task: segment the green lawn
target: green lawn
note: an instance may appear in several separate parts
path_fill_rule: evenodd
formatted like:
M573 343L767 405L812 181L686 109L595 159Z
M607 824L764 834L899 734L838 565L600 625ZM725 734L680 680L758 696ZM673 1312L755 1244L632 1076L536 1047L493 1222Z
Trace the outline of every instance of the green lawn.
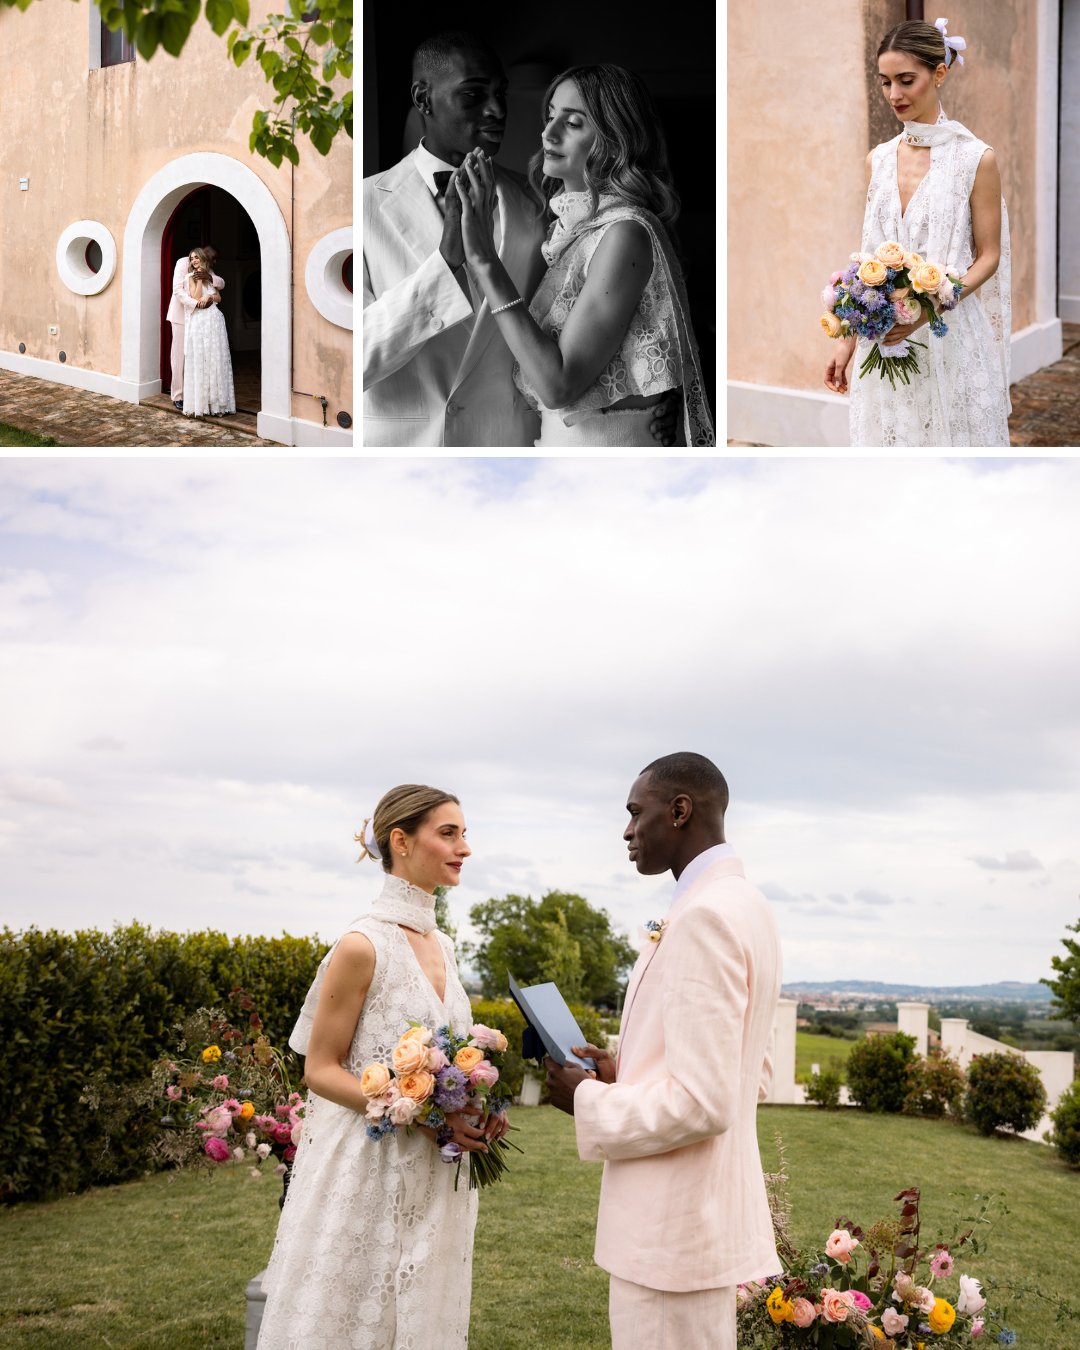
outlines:
M833 1070L839 1072L841 1079L845 1080L847 1059L856 1042L799 1030L796 1033L796 1081L802 1083L809 1081L813 1064L818 1064L822 1072Z
M60 443L50 437L42 437L30 432L24 431L4 423L0 423L0 446L56 446Z
M0 1345L19 1347L117 1347L201 1350L242 1345L245 1285L267 1260L276 1223L278 1186L272 1177L253 1182L243 1168L225 1167L210 1175L163 1176L45 1204L16 1206L0 1211ZM920 1185L923 1191L923 1239L933 1241L976 1192L1005 1191L1010 1214L993 1230L987 1255L958 1269L985 1279L994 1293L1030 1281L1055 1294L1068 1297L1075 1281L1070 1245L1080 1204L1080 1174L1061 1166L1051 1148L1021 1140L988 1140L948 1123L791 1107L763 1107L758 1116L765 1167L775 1166L775 1134L785 1140L796 1241L810 1245L823 1242L841 1213L865 1224L894 1212L892 1197L905 1186ZM606 1345L606 1276L590 1263L600 1168L577 1162L572 1122L546 1106L514 1114L526 1157L515 1157L507 1180L482 1195L475 1254L471 1350L595 1350ZM1064 1350L1076 1342L1044 1306L1028 1299L1014 1307L1011 1323L1019 1334L1018 1350ZM648 1222L647 1197L643 1197L642 1222Z

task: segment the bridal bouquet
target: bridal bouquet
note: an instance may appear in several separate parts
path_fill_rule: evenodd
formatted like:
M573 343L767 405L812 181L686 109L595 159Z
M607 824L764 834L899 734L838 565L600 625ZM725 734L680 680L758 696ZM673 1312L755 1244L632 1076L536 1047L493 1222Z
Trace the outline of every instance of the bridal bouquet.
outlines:
M400 1128L410 1131L414 1125L433 1126L444 1162L461 1164L463 1153L446 1121L447 1114L473 1110L478 1117L484 1114L505 1114L512 1096L500 1080L500 1062L509 1042L501 1031L477 1023L471 1027L468 1037L456 1036L448 1025L434 1031L412 1020L391 1054L391 1065L379 1062L366 1065L360 1078L361 1088L367 1098L367 1135L376 1142ZM470 1187L484 1186L500 1179L506 1167L504 1152L517 1147L502 1138L488 1141L488 1151L471 1151Z
M179 1053L160 1060L153 1068L152 1093L164 1105L157 1151L177 1163L250 1161L254 1177L273 1159L276 1174L284 1174L291 1164L302 1131L304 1104L299 1093L290 1089L289 1062L270 1042L248 996L234 990L247 1016L244 1030L230 1024L221 1010L201 1008L182 1024Z
M882 353L879 343L897 323L912 324L926 316L933 336L942 337L949 329L941 315L955 308L963 289L957 271L941 264L925 261L919 254L906 252L898 242L888 241L878 246L874 253L852 253L847 270L834 272L821 295L826 309L819 323L830 338L844 338L854 333L875 343L860 367L859 379L876 368L881 377L888 377L893 388L898 377L906 383L919 370L915 348L925 349L925 344L905 340L895 345L887 356Z
M973 1225L949 1243L920 1245L918 1188L908 1188L895 1197L901 1206L899 1218L881 1219L865 1232L850 1220L841 1217L820 1250L804 1256L794 1249L787 1231L786 1176L768 1177L777 1249L786 1270L772 1279L740 1285L736 1293L739 1347L862 1347L878 1350L908 1350L970 1343L973 1338L1004 1345L1016 1344L1016 1335L991 1314L979 1280L957 1271L958 1252L978 1252ZM990 1202L984 1199L972 1225L989 1223Z

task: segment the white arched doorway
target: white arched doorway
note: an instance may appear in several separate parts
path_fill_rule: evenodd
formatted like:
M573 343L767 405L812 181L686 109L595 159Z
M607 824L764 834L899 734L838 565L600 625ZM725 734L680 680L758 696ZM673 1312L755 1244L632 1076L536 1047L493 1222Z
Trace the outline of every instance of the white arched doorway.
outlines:
M137 401L160 391L160 258L163 230L179 202L196 187L217 186L235 197L256 227L262 260L261 406L257 425L260 436L291 445L291 259L289 235L280 208L264 182L250 168L226 155L204 151L184 156L163 167L147 181L132 206L124 233L121 356L121 377Z

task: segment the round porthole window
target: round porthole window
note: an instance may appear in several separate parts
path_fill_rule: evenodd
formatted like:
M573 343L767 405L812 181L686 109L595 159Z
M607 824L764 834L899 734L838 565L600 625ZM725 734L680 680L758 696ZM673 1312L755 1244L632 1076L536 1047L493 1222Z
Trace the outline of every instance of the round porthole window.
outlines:
M83 220L70 225L61 235L56 248L56 266L61 279L68 289L78 295L95 295L105 289L115 273L117 257L115 241L106 226L97 221Z
M351 226L330 232L317 242L309 254L305 270L305 286L311 302L320 315L335 325L349 330L353 330L352 262L353 244Z

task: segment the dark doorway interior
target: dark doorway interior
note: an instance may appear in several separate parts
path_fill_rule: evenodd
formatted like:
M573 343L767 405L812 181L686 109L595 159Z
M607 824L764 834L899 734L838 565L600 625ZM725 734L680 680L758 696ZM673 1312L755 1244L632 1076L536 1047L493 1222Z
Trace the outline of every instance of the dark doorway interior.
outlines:
M163 233L161 265L161 377L163 390L168 391L171 381L170 361L171 329L165 317L168 308L173 271L176 261L197 246L210 243L218 250L217 271L225 283L221 308L227 327L232 358L238 412L257 414L261 406L261 256L257 232L251 219L234 196L215 186L203 186L191 192L176 208Z

